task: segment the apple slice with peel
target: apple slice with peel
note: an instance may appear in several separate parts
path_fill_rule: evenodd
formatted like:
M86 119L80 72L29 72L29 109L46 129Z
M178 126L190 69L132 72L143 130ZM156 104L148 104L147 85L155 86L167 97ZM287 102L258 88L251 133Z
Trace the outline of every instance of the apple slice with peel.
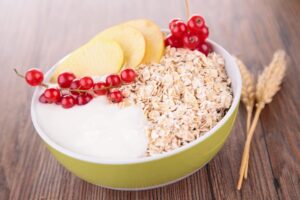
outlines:
M144 57L146 46L145 40L143 35L141 32L134 28L129 26L122 25L118 25L107 29L103 31L93 38L90 42L92 42L96 41L100 38L111 39L115 41L120 44L124 53L124 66L135 67L139 65L142 61Z
M129 21L124 23L124 25L128 25L133 27L140 31L144 36L146 41L146 50L145 55L142 62L143 63L159 62L163 54L164 50L164 39L163 34L160 29L159 26L150 20L142 19L137 19L139 20L135 20Z
M120 45L116 42L112 40L102 38L98 38L94 41L90 42L79 48L70 54L63 60L59 63L52 76L50 82L56 82L59 74L63 72L73 72L77 77L90 76L101 76L107 74L120 72L119 71L122 67L124 59L123 51Z

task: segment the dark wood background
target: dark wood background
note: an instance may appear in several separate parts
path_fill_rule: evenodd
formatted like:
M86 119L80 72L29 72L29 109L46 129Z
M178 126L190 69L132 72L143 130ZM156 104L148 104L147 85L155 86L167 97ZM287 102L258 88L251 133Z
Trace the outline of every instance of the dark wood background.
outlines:
M30 102L32 91L24 82L15 76L12 69L16 67L23 71L32 66L38 66L46 70L66 54L86 41L102 29L128 19L144 17L153 19L164 28L172 17L184 17L183 0L153 0L149 1L131 0L85 0L0 0L0 157L0 199L126 199L232 199L300 199L300 99L300 74L300 0L209 0L191 0L192 12L202 14L209 24L212 38L234 54L239 55L250 68L257 75L270 60L274 51L282 47L289 55L289 67L282 89L271 104L267 106L263 112L256 131L252 147L249 176L241 191L236 191L236 184L245 135L245 108L241 107L234 129L225 146L217 156L201 170L189 177L177 183L162 188L136 192L124 192L105 189L84 182L61 167L49 153L33 128L30 117Z

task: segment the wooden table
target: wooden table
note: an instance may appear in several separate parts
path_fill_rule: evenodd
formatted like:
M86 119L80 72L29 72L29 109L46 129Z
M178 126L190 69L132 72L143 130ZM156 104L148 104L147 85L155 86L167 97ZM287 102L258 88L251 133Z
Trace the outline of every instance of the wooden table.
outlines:
M240 56L251 69L257 75L270 60L274 51L282 47L289 55L289 67L282 89L271 104L267 106L263 112L257 128L252 147L249 177L240 192L236 190L240 161L245 138L245 108L241 107L235 127L225 146L217 156L201 170L189 177L177 183L157 189L135 192L114 191L95 186L81 180L70 173L57 163L47 150L34 129L30 117L30 102L32 91L24 82L15 76L12 69L16 67L23 71L32 66L38 66L46 70L69 52L81 45L98 32L104 28L128 19L144 17L151 18L165 28L172 17L184 17L183 1L160 0L144 1L134 0L88 1L72 0L35 0L0 0L0 100L0 199L108 199L243 199L300 199L300 89L300 0L261 0L191 1L192 12L199 13L205 17L210 27L211 38L221 44L232 53Z

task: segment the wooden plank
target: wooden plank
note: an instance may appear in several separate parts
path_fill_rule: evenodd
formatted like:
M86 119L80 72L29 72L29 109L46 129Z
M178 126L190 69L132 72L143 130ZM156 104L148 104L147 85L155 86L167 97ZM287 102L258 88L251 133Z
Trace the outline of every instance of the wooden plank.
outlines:
M28 87L12 73L12 68L17 67L21 70L26 70L28 66L40 66L45 70L69 52L82 44L102 29L124 20L140 17L146 17L154 19L162 26L166 27L170 17L184 17L183 1L144 1L132 0L129 4L123 0L115 1L88 1L84 3L78 0L53 1L39 0L20 1L0 0L0 64L1 68L0 77L1 82L0 87L0 199L140 199L281 199L300 199L300 150L299 120L300 114L299 88L300 58L298 54L300 46L300 2L296 0L285 1L281 0L257 0L241 1L237 0L217 1L191 0L192 13L200 13L206 18L211 30L211 38L221 44L232 53L239 55L251 69L257 75L269 61L274 51L279 48L284 48L290 56L288 73L281 91L263 112L253 140L249 170L249 177L240 193L235 189L245 135L245 110L241 108L233 131L221 152L205 167L191 176L177 183L161 188L146 191L130 192L109 190L86 183L73 175L60 166L50 154L35 132L30 119L30 102L32 90Z

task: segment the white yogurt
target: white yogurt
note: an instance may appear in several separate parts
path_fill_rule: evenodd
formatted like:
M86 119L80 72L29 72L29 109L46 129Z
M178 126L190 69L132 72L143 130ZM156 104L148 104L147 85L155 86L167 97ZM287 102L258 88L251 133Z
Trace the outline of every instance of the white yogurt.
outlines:
M146 120L145 119L141 107L137 105L131 106L124 108L119 108L117 105L108 103L107 97L96 97L88 105L79 106L75 106L69 109L65 109L60 106L53 104L43 104L38 102L35 107L37 121L42 130L55 142L59 145L79 154L100 158L116 159L123 158L134 158L143 156L147 148L147 137L145 131Z

